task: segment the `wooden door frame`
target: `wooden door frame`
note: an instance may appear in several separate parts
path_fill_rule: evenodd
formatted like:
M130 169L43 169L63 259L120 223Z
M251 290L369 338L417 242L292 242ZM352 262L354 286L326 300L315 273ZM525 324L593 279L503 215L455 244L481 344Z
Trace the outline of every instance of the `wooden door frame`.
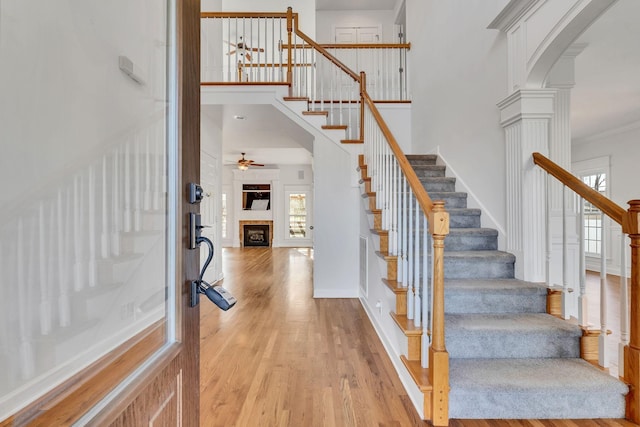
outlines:
M0 422L0 426L11 426L16 424L43 425L70 425L78 420L111 392L161 348L162 352L130 382L120 390L98 414L89 421L89 425L142 425L153 409L148 402L156 403L156 413L162 402L157 400L159 387L166 378L175 386L174 394L176 406L172 414L178 425L197 427L199 423L199 307L189 308L191 280L198 276L199 262L199 251L187 249L189 240L187 224L188 212L198 212L198 206L187 203L187 187L189 182L199 182L200 175L200 0L175 0L176 60L176 100L178 151L180 158L177 174L178 183L168 183L179 186L179 207L176 215L178 235L176 253L176 265L181 267L176 271L176 342L162 347L166 340L166 322L161 321L146 329L14 415Z

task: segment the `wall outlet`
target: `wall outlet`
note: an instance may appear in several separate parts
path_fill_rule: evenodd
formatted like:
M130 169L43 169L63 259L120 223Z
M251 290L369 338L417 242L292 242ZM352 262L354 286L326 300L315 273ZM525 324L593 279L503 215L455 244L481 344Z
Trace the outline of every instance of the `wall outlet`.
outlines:
M381 301L378 300L375 305L375 306L378 310L380 315L382 312L382 305Z

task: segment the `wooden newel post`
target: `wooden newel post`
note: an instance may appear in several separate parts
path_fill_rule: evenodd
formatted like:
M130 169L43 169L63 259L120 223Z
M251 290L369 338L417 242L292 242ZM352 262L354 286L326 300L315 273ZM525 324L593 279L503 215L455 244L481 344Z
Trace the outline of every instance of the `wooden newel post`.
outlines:
M625 362L624 379L629 384L630 390L627 396L626 418L636 423L640 423L640 200L632 200L628 202L629 208L622 224L623 232L629 234L631 251L631 273L630 298L630 336L629 343L625 348Z
M293 20L293 14L292 7L287 7L287 37L288 41L287 46L287 82L289 85L289 95L292 96L292 75L293 77L292 68L292 42Z
M366 74L363 70L360 73L360 132L359 139L363 141L365 136L364 134L365 114L364 95L366 91Z
M433 280L433 307L432 342L429 351L429 378L433 389L431 403L430 410L432 423L436 426L448 426L449 370L449 357L445 345L444 314L444 240L449 231L449 215L444 209L444 201L435 201L433 208L429 216L429 231L432 237L433 245L433 266L432 270Z

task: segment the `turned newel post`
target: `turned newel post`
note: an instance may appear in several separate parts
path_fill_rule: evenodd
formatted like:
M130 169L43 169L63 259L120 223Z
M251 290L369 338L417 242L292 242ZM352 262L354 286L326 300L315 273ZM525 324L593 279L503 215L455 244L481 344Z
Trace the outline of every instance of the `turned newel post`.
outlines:
M364 129L365 117L364 94L366 91L366 74L363 70L360 73L360 132L359 139L364 141Z
M631 250L631 275L630 298L630 336L629 343L625 349L625 362L624 379L630 385L630 390L627 396L626 418L636 423L640 422L640 200L633 200L628 202L630 206L623 224L623 231L629 234Z
M449 359L445 344L444 315L444 240L449 231L449 215L444 209L444 201L435 201L432 210L429 215L429 231L432 237L433 245L432 273L433 281L433 302L432 341L429 350L429 379L433 388L431 399L430 408L425 408L425 413L430 410L432 422L436 426L443 426L448 425L449 368Z
M287 7L287 37L288 41L287 46L287 83L289 84L290 96L292 89L292 37L293 25L293 16L292 7Z

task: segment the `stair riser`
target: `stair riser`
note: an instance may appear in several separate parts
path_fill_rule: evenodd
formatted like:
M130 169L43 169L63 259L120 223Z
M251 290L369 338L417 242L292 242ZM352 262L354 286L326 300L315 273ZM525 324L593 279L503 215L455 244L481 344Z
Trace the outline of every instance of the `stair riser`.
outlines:
M445 181L446 182L438 181L429 181L429 178L421 178L420 180L427 192L455 192L455 182Z
M445 251L456 251L479 250L497 250L497 236L458 236L451 234L445 238Z
M453 328L447 328L446 346L451 358L497 358L501 359L514 358L575 358L580 357L580 349L579 338L563 332L551 330L543 333L532 333L520 331L507 332L503 331L467 330L457 330Z
M407 158L409 162L412 166L421 165L435 165L437 161L437 155L406 155Z
M458 215L450 214L450 228L478 228L481 226L481 222L480 215Z
M514 278L514 266L513 262L505 262L498 260L472 259L449 259L445 258L445 277L450 279L475 278Z
M442 200L445 202L445 209L458 208L467 208L467 199L466 194L462 195L459 195L451 193L440 193L434 192L430 194L431 199L435 201Z
M445 169L437 166L424 166L422 167L413 168L418 178L437 177L445 177Z

